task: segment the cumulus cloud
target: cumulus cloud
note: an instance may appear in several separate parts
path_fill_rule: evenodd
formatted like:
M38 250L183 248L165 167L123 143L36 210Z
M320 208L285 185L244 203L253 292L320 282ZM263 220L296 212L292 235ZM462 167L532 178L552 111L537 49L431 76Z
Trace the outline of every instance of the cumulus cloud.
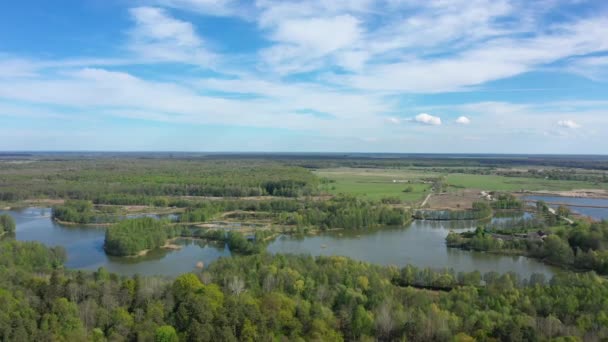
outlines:
M471 123L471 121L468 117L464 116L461 116L457 118L455 122L458 124L465 125L467 125Z
M427 113L419 113L414 119L414 121L422 124L429 125L438 126L436 125L441 125L441 118L431 115Z
M560 120L557 122L558 126L571 129L575 129L580 127L580 125L574 121L569 119L565 119L567 120Z

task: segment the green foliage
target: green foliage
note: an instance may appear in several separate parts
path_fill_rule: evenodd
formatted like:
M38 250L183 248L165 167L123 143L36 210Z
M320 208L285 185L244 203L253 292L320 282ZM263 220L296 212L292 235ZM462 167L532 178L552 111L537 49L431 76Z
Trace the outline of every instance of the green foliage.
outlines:
M95 223L97 219L94 212L93 204L91 201L81 200L69 200L64 203L64 205L56 206L53 209L53 218L61 221L79 223L84 224L91 223Z
M502 227L501 231L491 226L486 229L478 228L475 233L466 232L458 234L451 232L446 238L446 244L450 247L495 252L506 252L510 254L520 254L542 259L554 264L566 267L573 267L583 270L593 270L601 274L608 274L608 221L587 223L589 222L579 221L571 228L564 230L560 228L553 233L546 236L544 232L528 231L531 227L525 226L522 233L516 229ZM541 213L545 206L541 203L540 207ZM530 220L534 223L539 221Z
M6 214L1 214L0 217L0 236L4 234L5 233L12 233L14 232L16 227L15 220L10 215Z
M178 235L178 229L169 225L166 221L145 217L120 221L107 229L105 238L104 247L107 254L119 256L128 256L135 255L142 251L157 248L163 246L167 240Z
M474 202L471 210L418 210L414 213L414 217L418 219L435 220L477 220L490 218L492 214L492 208L487 202Z
M185 274L172 281L163 278L121 277L103 272L89 273L64 271L34 262L31 266L21 255L41 254L48 257L54 255L51 250L31 243L0 241L0 251L11 250L0 257L0 340L18 341L41 340L72 341L108 341L112 340L171 341L187 340L214 341L320 340L325 341L360 340L464 341L479 340L601 340L608 337L608 302L599 299L608 297L608 283L593 274L564 273L555 277L548 283L539 275L527 281L510 274L489 273L482 277L478 272L456 274L451 270L436 271L408 266L401 269L377 266L340 257L320 257L260 254L222 259L212 264L201 274Z
M0 240L0 267L11 269L21 269L29 271L47 271L61 266L66 259L66 254L64 249L60 247L47 248L43 244L35 242L19 242L9 239L4 240Z
M164 325L156 329L154 341L157 342L179 342L179 339L177 333L173 327L168 325Z
M401 208L395 208L388 205L382 204L353 197L340 196L326 201L311 201L305 203L305 207L292 214L285 215L281 217L281 223L286 224L294 224L301 227L310 226L320 227L321 229L332 228L357 229L364 229L390 225L395 226L403 225L411 219L411 213Z
M139 204L154 205L165 205L165 200L158 198L162 196L211 196L215 197L274 196L294 197L315 194L318 182L316 178L310 171L303 168L267 160L207 159L152 159L124 157L120 158L72 159L59 161L41 160L34 163L11 164L7 163L0 164L0 171L3 175L0 180L0 201L14 201L31 198L43 197L88 200L98 203L129 205Z
M524 203L512 194L505 193L501 193L495 196L495 200L491 202L492 208L497 209L522 210Z

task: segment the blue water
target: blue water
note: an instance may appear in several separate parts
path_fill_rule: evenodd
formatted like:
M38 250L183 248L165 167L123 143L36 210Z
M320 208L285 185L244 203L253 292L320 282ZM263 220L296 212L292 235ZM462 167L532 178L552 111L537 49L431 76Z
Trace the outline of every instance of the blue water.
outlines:
M542 196L525 196L524 199L531 200L559 203L579 205L603 206L607 208L592 208L572 206L568 205L568 208L574 213L589 217L595 220L603 220L608 219L608 199L598 198L585 198L571 197L549 196Z
M337 232L305 237L282 236L269 244L268 249L271 253L299 253L315 255L342 255L363 261L385 265L403 266L411 264L417 267L429 267L437 269L451 268L458 272L478 270L483 273L492 271L503 272L515 272L525 279L534 273L541 273L550 278L557 270L534 259L517 256L504 256L446 248L445 239L450 230L462 232L476 227L477 221L456 221L448 222L426 221L415 221L409 227L386 228L364 232ZM24 241L37 241L50 246L63 246L67 253L66 267L73 269L94 270L102 266L112 272L125 275L133 274L174 276L196 270L195 266L200 260L206 265L221 257L230 257L231 253L227 247L199 240L180 240L176 243L182 245L182 249L174 251L154 250L144 257L132 258L111 257L106 255L103 249L105 229L80 226L62 226L52 221L50 208L30 208L18 211L7 211L16 221L16 239ZM522 218L515 215L514 219Z

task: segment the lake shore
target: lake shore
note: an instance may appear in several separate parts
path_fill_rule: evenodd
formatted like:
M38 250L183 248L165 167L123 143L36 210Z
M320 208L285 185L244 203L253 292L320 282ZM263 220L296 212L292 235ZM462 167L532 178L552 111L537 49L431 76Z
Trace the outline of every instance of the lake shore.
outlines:
M556 196L561 197L580 198L603 199L608 199L608 190L598 189L575 189L577 190L561 191L540 190L538 191L528 191L516 193L517 195L522 196L528 196L532 195L539 196Z

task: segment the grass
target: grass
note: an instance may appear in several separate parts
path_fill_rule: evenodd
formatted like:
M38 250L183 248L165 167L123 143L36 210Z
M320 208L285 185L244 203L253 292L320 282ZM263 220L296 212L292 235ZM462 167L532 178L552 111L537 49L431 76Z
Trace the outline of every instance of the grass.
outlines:
M397 197L406 202L418 202L423 200L430 190L431 185L419 183L422 179L431 176L427 173L404 169L371 169L349 168L337 168L335 169L325 169L314 172L318 177L333 180L334 182L323 186L323 190L331 194L346 194L359 196L374 200L378 200L387 197ZM413 187L411 192L403 192L409 186ZM402 181L410 181L414 183L406 183ZM403 182L393 182L393 180L401 181Z
M449 185L460 188L478 189L492 191L517 191L522 190L537 191L542 190L557 191L561 191L577 189L589 189L606 188L606 184L599 184L591 182L577 181L571 181L551 180L539 178L509 177L490 175L454 174L450 174L446 176L446 180Z
M387 169L343 168L331 168L318 170L314 172L318 177L333 180L333 183L322 185L322 190L333 195L344 194L359 196L373 200L377 200L387 197L397 197L406 202L421 202L430 191L431 185L422 183L422 181L433 177L444 176L447 183L454 188L467 189L475 189L493 191L518 191L522 190L535 191L543 190L554 191L559 191L579 189L607 189L608 185L581 181L569 181L551 180L539 178L510 177L491 175L459 174L442 174L431 172L427 172L422 169ZM414 189L410 192L403 192L409 185Z

